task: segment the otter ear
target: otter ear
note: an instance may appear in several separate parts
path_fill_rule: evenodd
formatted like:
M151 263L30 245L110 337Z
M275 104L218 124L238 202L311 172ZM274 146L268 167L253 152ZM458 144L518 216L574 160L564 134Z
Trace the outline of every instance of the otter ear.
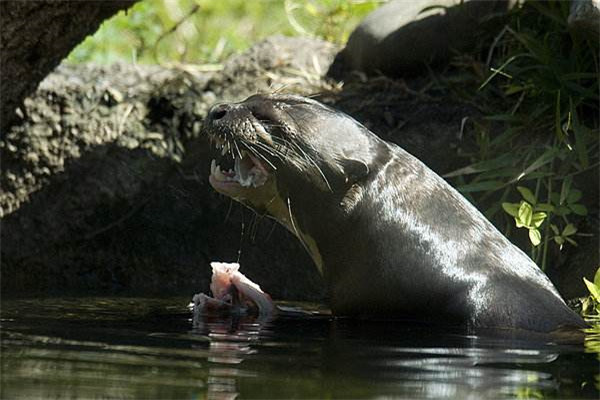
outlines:
M337 161L337 163L344 176L346 177L346 182L352 184L363 179L369 174L370 170L369 166L365 162L357 160L351 159L343 159Z

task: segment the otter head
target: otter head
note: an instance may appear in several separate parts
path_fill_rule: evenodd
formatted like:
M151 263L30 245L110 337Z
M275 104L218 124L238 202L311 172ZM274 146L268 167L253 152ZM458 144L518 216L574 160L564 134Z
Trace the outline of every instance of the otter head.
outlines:
M260 213L266 213L291 229L294 222L289 202L307 207L339 204L353 184L368 174L374 153L371 148L380 142L373 134L353 119L314 100L294 95L271 94L267 95L254 95L242 102L215 105L209 112L204 124L204 133L221 154L222 160L212 160L209 181L215 190L236 200Z

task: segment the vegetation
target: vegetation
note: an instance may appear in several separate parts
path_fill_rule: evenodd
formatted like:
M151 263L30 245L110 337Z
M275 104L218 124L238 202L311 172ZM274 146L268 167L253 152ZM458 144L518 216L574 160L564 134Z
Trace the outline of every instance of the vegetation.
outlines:
M381 2L376 0L356 0L352 1L336 0L259 0L255 1L233 0L145 0L138 3L126 13L122 12L104 23L95 35L91 36L76 48L69 57L70 62L81 62L112 63L116 61L148 63L176 62L208 64L220 62L233 53L241 51L267 36L275 34L313 36L339 43L345 42L350 32L359 21Z
M560 1L538 2L532 1L514 9L500 31L486 41L487 47L480 60L463 56L454 63L465 72L459 86L453 81L447 82L459 95L479 108L484 116L473 122L475 146L462 154L471 161L471 165L446 175L455 178L460 190L479 204L487 204L486 214L497 221L504 218L505 233L511 234L514 226L528 231L532 258L544 269L548 263L549 246L576 246L578 237L593 234L583 229L588 211L584 203L586 189L578 179L597 170L599 165L598 114L598 85L599 67L597 38L569 30L567 22L569 3ZM464 80L480 85L476 90L469 90Z
M600 324L600 268L598 268L594 277L594 281L592 282L583 277L583 280L589 292L589 296L583 299L582 306L582 314L587 318Z

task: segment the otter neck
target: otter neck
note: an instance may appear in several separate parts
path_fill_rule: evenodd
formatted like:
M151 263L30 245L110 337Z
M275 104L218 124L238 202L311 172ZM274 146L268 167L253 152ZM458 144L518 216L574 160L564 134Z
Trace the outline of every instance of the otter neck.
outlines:
M285 209L280 211L278 219L302 244L313 260L322 275L327 276L330 272L328 266L336 263L336 259L324 259L323 255L331 255L345 252L343 239L352 227L348 220L348 216L343 200L347 197L338 195L339 199L333 201L329 199L325 200L316 195L310 198L304 197L296 203L293 195L286 198L284 203ZM334 203L336 207L326 207Z

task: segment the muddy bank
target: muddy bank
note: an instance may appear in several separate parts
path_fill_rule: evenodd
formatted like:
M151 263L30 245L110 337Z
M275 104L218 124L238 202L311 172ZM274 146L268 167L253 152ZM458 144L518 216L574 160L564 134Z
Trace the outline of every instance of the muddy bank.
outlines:
M325 290L319 274L301 245L283 228L265 218L258 218L250 211L210 190L207 179L211 156L200 134L201 123L209 107L218 101L242 99L256 92L279 91L316 95L319 99L347 112L384 138L400 144L440 174L460 167L465 163L453 154L465 139L459 135L462 118L477 115L473 107L453 101L449 94L424 89L427 83L422 77L409 81L359 77L342 85L322 77L339 49L328 43L306 39L272 38L229 60L219 72L206 72L195 66L160 67L117 65L110 67L63 65L42 83L37 93L26 101L18 122L0 141L2 162L0 202L2 253L1 283L3 296L29 293L56 294L106 293L160 295L191 294L208 288L211 260L240 261L245 274L258 283L276 299L322 300Z

